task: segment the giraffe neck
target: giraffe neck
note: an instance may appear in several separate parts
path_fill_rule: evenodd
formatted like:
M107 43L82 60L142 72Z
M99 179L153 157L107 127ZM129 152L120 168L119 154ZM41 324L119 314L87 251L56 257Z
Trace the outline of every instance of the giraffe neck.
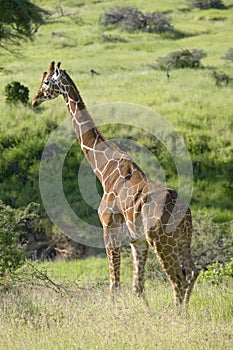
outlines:
M104 171L110 160L123 158L127 157L124 153L108 140L103 136L96 126L92 118L87 110L83 101L75 85L68 75L65 80L69 83L64 84L64 87L62 93L72 119L73 126L77 137L81 146L83 152L86 158L93 170L95 174L103 185L104 181L103 175Z

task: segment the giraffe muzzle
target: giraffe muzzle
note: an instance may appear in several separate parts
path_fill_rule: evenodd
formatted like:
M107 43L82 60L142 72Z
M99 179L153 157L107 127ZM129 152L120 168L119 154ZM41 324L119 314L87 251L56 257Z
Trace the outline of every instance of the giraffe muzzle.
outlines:
M32 108L34 108L40 105L41 103L41 101L40 101L35 98L34 98L32 102Z

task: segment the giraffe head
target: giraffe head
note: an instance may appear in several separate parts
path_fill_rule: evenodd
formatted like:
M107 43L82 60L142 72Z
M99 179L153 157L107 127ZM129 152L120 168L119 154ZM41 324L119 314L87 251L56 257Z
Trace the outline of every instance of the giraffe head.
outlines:
M39 106L42 102L56 98L60 93L61 95L61 87L60 87L62 79L62 72L63 72L60 68L61 62L58 62L55 67L55 63L56 62L52 61L49 68L49 71L43 73L41 84L32 102L32 107L34 107Z

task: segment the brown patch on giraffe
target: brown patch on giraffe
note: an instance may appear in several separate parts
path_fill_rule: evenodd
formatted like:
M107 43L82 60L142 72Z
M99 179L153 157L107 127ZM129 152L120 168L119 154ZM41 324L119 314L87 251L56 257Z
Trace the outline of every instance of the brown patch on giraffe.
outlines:
M137 192L134 196L134 203L136 203L141 196L142 194L142 190L141 190L137 191ZM145 203L145 198L144 201Z
M128 173L124 178L126 180L130 180L132 176L132 173Z

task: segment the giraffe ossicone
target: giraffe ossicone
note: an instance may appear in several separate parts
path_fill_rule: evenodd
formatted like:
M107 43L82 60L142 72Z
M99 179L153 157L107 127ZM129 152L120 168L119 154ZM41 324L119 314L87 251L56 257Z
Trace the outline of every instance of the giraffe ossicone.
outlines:
M145 265L149 246L153 249L166 274L173 289L176 305L187 304L196 279L198 275L191 253L192 225L191 212L189 208L179 197L176 191L154 182L150 179L144 173L130 157L114 144L103 136L96 126L86 107L76 86L65 70L60 69L61 63L52 61L48 71L43 74L41 84L32 102L33 107L39 106L42 102L53 99L62 94L72 120L73 126L83 152L92 169L102 184L103 190L103 196L98 211L99 217L103 227L104 240L110 268L110 292L120 288L120 246L122 240L129 242L132 248L133 264L133 291L138 295L142 295L144 291L144 279Z

